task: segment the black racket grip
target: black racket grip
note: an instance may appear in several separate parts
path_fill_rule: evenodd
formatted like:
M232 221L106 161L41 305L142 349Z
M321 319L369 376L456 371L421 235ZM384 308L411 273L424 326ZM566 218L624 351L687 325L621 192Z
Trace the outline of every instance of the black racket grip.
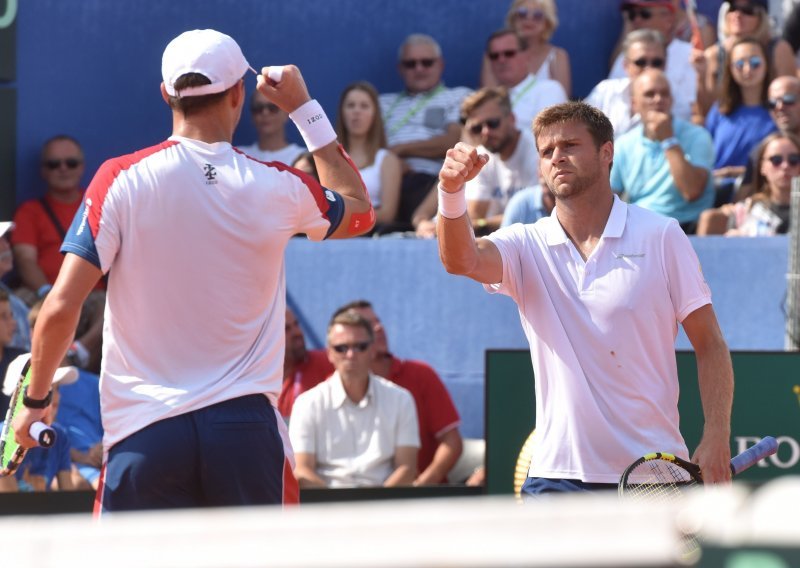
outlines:
M38 441L39 446L46 448L52 447L56 439L56 431L42 422L34 422L29 429L29 435Z
M733 475L736 475L755 465L760 460L777 452L777 442L775 438L771 436L767 436L750 448L731 459L731 470Z

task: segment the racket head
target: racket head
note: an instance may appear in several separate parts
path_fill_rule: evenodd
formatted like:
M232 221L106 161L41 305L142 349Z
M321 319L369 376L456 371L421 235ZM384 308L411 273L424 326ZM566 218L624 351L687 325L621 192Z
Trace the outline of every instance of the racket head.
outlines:
M638 459L625 469L621 477L618 487L618 492L621 497L629 498L651 502L671 502L682 498L684 491L689 488L703 483L699 466L669 453L663 452L653 452Z
M15 431L12 425L13 420L23 407L22 401L24 390L30 382L30 358L28 357L20 372L16 387L13 392L0 437L0 476L12 475L24 459L26 450L15 441Z

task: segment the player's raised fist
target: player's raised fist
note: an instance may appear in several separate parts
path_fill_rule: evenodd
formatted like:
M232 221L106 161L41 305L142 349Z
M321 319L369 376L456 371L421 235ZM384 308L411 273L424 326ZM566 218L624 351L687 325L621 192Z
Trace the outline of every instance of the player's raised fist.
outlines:
M278 65L263 67L257 79L257 88L266 98L288 113L292 112L311 98L299 68L294 65Z
M488 161L489 157L487 155L478 153L475 147L460 141L455 147L447 151L445 160L439 175L440 185L445 191L453 193L459 191L464 184L474 178Z

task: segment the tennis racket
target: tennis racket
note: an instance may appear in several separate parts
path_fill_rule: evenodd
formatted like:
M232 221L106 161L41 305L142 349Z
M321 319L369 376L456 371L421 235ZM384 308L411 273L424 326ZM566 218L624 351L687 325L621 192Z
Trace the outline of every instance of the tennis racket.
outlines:
M30 357L23 367L11 399L0 437L0 476L12 475L17 469L23 460L27 450L18 444L15 440L15 431L12 425L13 420L23 407L22 399L24 390L30 383ZM57 435L54 430L42 422L36 422L30 426L29 435L36 440L40 446L48 448L54 444Z

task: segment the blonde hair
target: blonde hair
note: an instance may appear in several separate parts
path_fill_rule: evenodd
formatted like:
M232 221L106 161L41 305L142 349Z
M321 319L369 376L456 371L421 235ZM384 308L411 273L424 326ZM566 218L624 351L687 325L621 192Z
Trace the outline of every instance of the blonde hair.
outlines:
M517 8L524 4L531 2L535 3L544 13L546 25L543 37L544 41L549 41L559 24L557 9L553 0L513 0L506 16L506 24L509 28L514 29L514 13Z
M761 6L755 6L759 20L758 26L746 35L757 38L760 41L766 43L772 38L772 31L769 16ZM719 16L719 27L718 34L721 39L729 37L729 32L727 24L727 16L730 10L729 3L726 2L721 6Z

